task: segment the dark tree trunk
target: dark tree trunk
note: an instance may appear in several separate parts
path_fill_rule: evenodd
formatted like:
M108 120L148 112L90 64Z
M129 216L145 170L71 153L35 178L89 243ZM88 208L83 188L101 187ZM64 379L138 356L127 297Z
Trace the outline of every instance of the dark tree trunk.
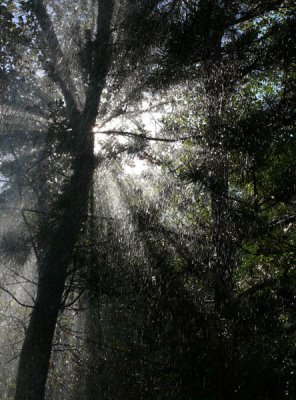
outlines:
M101 314L101 303L100 264L102 263L96 250L98 243L98 227L96 219L95 195L94 184L91 190L89 211L90 217L88 225L88 239L91 244L91 247L87 255L86 263L88 270L88 277L89 281L88 285L89 289L87 295L88 308L86 318L86 328L87 341L86 343L87 359L86 363L87 367L85 381L85 387L84 394L85 400L100 400L103 398L102 389L102 376L104 365L102 354L102 337Z
M233 284L234 254L234 250L233 241L231 235L231 227L228 200L228 173L227 156L222 154L217 154L214 163L214 181L211 188L211 203L212 225L212 236L213 252L212 263L214 279L214 289L215 303L217 310L220 310L229 304L232 298Z
M206 41L208 51L207 58L204 64L207 107L208 127L207 137L209 149L211 177L210 185L212 228L212 239L213 253L211 266L214 278L214 294L216 309L220 311L230 302L232 295L232 279L234 264L234 248L231 234L230 213L228 203L228 159L227 152L223 147L223 125L221 117L227 100L227 91L225 87L223 65L221 54L222 39L225 27L226 18L215 0L208 0L207 19L209 21L208 34Z
M98 15L94 54L92 58L88 92L83 112L79 114L76 108L74 95L71 91L70 72L66 67L66 73L58 68L58 64L63 58L58 41L42 0L35 0L35 12L48 49L53 63L57 63L55 70L55 80L59 85L64 95L68 111L69 120L76 138L75 156L72 165L73 172L70 180L64 191L59 207L60 216L57 220L49 239L48 245L43 249L39 261L39 272L37 296L21 352L17 378L15 400L44 400L46 381L48 373L54 333L56 324L62 301L68 266L71 260L74 248L79 238L87 216L89 195L95 166L94 151L94 142L92 129L95 124L98 108L110 61L110 49L109 45L113 10L113 0L98 0Z
M46 380L48 372L53 337L57 319L61 304L67 273L67 269L71 259L74 247L78 239L87 214L88 196L93 174L94 165L93 158L84 162L80 158L66 193L63 215L52 237L46 253L40 263L40 267L38 283L38 288L35 306L33 310L21 353L17 379L17 386L15 400L40 400L44 398Z

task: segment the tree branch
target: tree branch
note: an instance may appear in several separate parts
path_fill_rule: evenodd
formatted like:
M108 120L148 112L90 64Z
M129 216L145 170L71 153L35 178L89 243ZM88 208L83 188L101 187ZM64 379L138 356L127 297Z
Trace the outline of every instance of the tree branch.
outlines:
M23 213L23 212L38 213L36 214L48 215L49 213L44 212L40 210L38 210L27 208L12 207L6 206L8 207L0 207L0 210L3 211L19 211Z
M110 60L111 50L110 46L111 24L114 4L114 0L98 0L98 8L97 29L94 44L94 50L92 55L89 84L85 104L82 115L82 121L86 126L81 131L85 130L88 131L90 127L94 126L97 115L102 92L105 82ZM80 140L82 142L87 139L82 136ZM79 146L82 143L78 143Z
M98 132L99 134L114 135L126 136L133 137L137 139L145 140L150 141L155 141L172 143L177 142L183 142L191 138L189 137L184 137L176 139L172 139L156 137L147 136L143 134L138 134L131 132L113 130L110 130L106 131L100 131Z
M296 214L292 214L294 215L287 216L277 219L276 220L272 222L272 227L274 227L286 225L291 223L296 222Z
M259 17L267 13L272 11L276 11L280 6L280 2L277 0L270 0L267 2L259 2L259 4L255 4L255 7L254 7L249 10L245 12L240 14L240 17L237 18L228 23L227 26L229 28L235 25L238 25L249 21Z
M2 286L0 286L0 289L9 295L13 300L17 302L20 306L28 308L35 308L34 306L25 304L18 300L15 295L11 294L13 293L9 291L9 290Z
M71 72L69 62L66 58L62 50L56 34L51 20L44 4L42 0L33 0L34 7L33 8L42 32L43 39L48 46L50 52L50 56L53 64L53 71L54 79L59 85L64 97L68 113L70 117L70 120L76 120L78 111L77 105L73 93L75 93L75 86L71 78Z

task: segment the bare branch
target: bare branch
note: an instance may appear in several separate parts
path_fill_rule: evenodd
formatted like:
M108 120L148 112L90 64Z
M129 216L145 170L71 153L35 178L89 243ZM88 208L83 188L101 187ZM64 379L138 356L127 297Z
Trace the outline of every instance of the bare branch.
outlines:
M8 207L3 206L5 207L0 207L0 210L5 211L20 211L21 213L26 212L35 213L44 215L48 215L49 214L40 210L38 210L27 208L16 207L12 207L6 206Z
M133 137L137 139L151 141L155 141L172 143L179 142L183 142L191 138L189 137L184 137L176 139L172 139L156 137L147 136L144 134L139 134L131 132L122 131L114 130L110 130L106 131L100 131L98 132L99 134L114 135L126 136Z
M18 354L17 354L11 358L7 361L1 363L0 365L5 365L9 364L18 358L19 358L20 354L19 352Z
M23 307L30 308L35 308L34 306L25 304L21 302L21 301L17 299L15 295L10 291L4 287L2 286L0 286L0 289L6 293L16 302L21 306Z
M38 249L35 242L34 237L32 233L32 229L30 224L27 218L23 209L21 211L22 217L27 228L30 238L31 243L37 260L39 260L39 254Z
M76 303L81 297L84 293L84 290L80 290L82 291L75 297L75 299L70 302L71 303L66 304L66 298L65 300L65 304L63 304L63 308L65 308L65 309L70 307Z

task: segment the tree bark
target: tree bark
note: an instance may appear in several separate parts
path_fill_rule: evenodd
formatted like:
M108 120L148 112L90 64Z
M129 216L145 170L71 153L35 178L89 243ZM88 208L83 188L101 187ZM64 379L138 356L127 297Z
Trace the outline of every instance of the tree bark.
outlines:
M212 185L210 194L211 196L212 234L213 253L212 262L214 281L214 297L216 309L220 311L231 302L233 286L234 252L233 240L231 236L229 208L228 203L228 173L227 156L222 154L217 154L214 163L214 182Z
M48 244L43 251L39 263L39 271L38 286L35 306L32 313L21 352L17 378L15 400L44 400L46 381L48 373L53 339L56 323L60 309L67 275L67 271L75 245L78 240L84 225L87 213L89 196L95 164L94 153L94 142L92 130L95 123L102 91L104 86L110 59L109 45L113 7L113 0L98 0L99 13L97 30L95 55L92 60L92 67L89 88L83 112L81 114L77 112L74 102L74 97L70 92L70 85L64 83L67 77L62 74L56 65L56 73L60 75L58 82L66 100L68 110L69 120L76 137L76 144L74 160L72 164L73 173L62 197L62 210L51 235ZM35 1L35 12L51 53L59 48L58 43L42 1ZM58 57L52 57L53 61L59 63Z
M55 327L62 300L67 273L67 268L71 260L73 249L78 239L87 214L88 195L91 184L94 167L93 157L87 164L80 159L77 165L65 196L64 211L57 228L52 236L51 241L40 262L39 271L38 287L36 300L22 349L18 371L15 400L40 400L44 398L46 381L48 370Z
M101 314L101 302L100 267L102 260L100 260L96 249L98 238L98 227L95 218L97 214L95 204L95 197L94 184L90 194L90 200L89 211L90 217L88 225L88 239L91 244L91 248L88 253L86 262L89 282L88 286L87 299L88 309L86 315L86 335L87 339L86 344L86 350L87 354L86 363L86 370L84 394L85 400L100 400L103 398L102 387L102 376L104 365L102 354L102 337Z
M211 176L210 187L212 226L212 240L213 254L211 264L214 281L214 298L217 311L221 311L231 300L233 287L234 249L231 233L230 214L228 203L228 157L227 152L223 147L222 128L223 126L221 117L227 100L227 92L225 88L224 75L222 59L222 38L225 30L226 18L215 0L208 0L207 19L209 21L208 32L208 36L205 42L207 44L208 54L204 64L207 107L208 130L207 137L209 149Z

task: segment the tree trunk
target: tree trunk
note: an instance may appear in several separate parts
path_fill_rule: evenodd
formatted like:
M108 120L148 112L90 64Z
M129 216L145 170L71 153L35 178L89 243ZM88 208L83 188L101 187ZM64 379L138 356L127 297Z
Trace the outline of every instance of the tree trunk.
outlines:
M94 167L94 158L87 156L78 159L70 182L64 196L64 207L63 214L52 236L51 240L40 264L37 295L35 306L33 310L21 353L18 371L15 400L43 400L45 393L45 387L48 371L54 333L57 319L60 308L67 275L67 269L71 259L74 247L78 239L87 214L88 195L91 184ZM88 148L89 154L93 154L93 149Z
M211 203L212 225L212 235L213 253L212 264L214 279L214 298L217 311L220 310L230 302L232 297L233 283L234 253L234 248L230 230L230 219L228 201L228 173L227 156L219 153L214 161L214 182L211 188Z
M76 138L75 156L72 165L73 172L70 180L64 191L60 208L60 216L39 261L39 272L37 296L21 352L17 378L15 400L43 400L45 395L46 380L48 374L52 344L56 323L61 305L67 275L67 271L75 245L80 235L87 216L89 195L95 166L94 151L94 141L92 129L95 124L98 108L110 61L110 40L111 24L114 4L113 0L98 0L98 13L94 55L91 55L91 67L88 91L83 112L79 113L75 106L74 93L71 93L70 75L71 71L67 67L65 72L59 68L59 63L63 57L58 40L42 0L36 0L35 5L35 13L40 26L49 55L55 66L55 77L65 98L70 123Z
M225 88L223 65L221 54L221 47L226 18L223 15L220 8L215 0L208 0L207 16L209 23L208 32L208 36L206 41L208 50L207 59L204 64L207 107L208 130L207 137L209 148L211 179L210 185L212 228L212 238L213 254L211 266L214 278L214 296L216 309L221 311L230 300L232 295L232 279L234 264L234 248L230 230L230 214L228 204L228 157L227 152L223 146L223 125L221 117L227 100L227 92Z
M102 337L101 314L101 305L100 268L101 260L96 250L98 238L98 227L96 219L95 194L94 185L91 187L89 212L90 216L88 224L88 241L92 245L87 255L88 285L89 289L87 293L87 300L88 308L86 316L86 335L87 339L86 344L87 357L86 362L86 370L84 396L85 400L100 400L103 398L102 387L102 376L104 365L102 354Z

